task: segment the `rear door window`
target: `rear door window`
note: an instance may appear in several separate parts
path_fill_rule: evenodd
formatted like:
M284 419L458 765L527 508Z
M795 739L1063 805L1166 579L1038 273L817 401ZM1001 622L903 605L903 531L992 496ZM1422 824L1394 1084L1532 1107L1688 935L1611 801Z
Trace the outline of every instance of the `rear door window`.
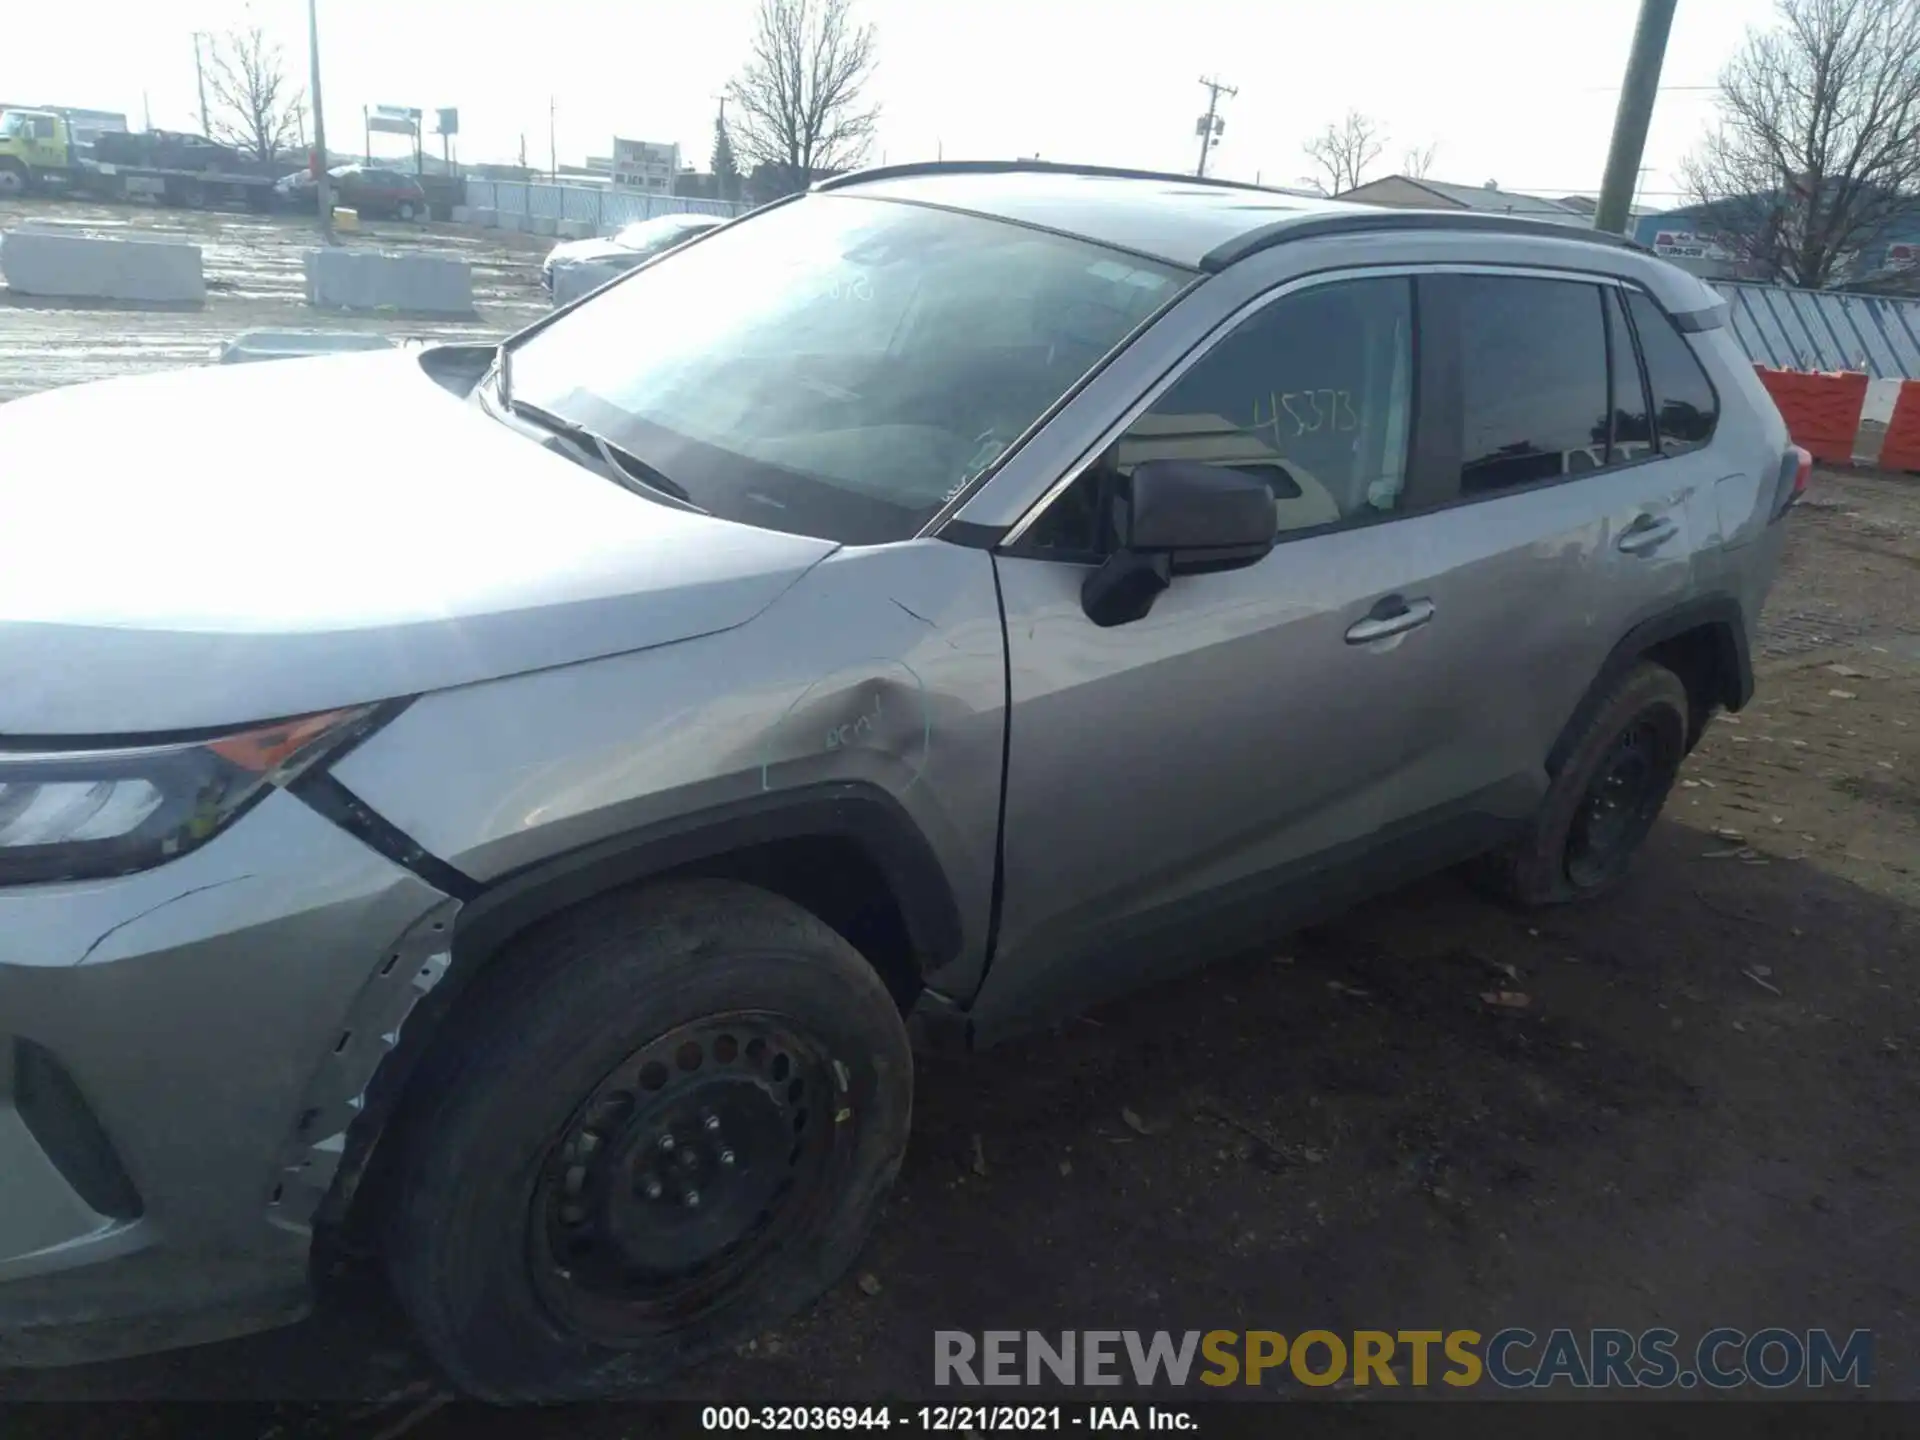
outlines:
M1605 310L1600 286L1580 281L1480 275L1444 276L1456 304L1461 415L1461 494L1468 496L1555 480L1604 468L1609 461L1609 374Z
M1661 452L1670 456L1700 448L1710 441L1718 419L1717 399L1709 379L1690 346L1664 311L1643 292L1631 291L1626 298L1645 362L1653 400L1655 421Z

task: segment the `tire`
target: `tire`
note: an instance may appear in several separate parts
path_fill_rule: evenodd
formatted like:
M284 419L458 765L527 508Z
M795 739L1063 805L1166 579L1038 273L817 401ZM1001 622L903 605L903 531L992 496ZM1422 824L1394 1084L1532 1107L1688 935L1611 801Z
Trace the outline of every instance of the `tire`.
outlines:
M13 198L24 194L29 188L29 175L26 169L14 161L0 162L0 198Z
M1581 732L1552 784L1527 835L1509 848L1483 857L1469 873L1480 887L1502 901L1528 908L1579 901L1606 893L1623 880L1670 792L1685 754L1690 721L1689 693L1677 675L1657 663L1642 661L1613 687ZM1617 805L1605 804L1613 790L1605 783L1620 762L1635 763L1623 750L1637 751L1643 786Z
M415 208L411 202L401 202L397 209L397 218L402 222L411 223L415 218L416 213Z
M410 1085L383 1245L393 1285L428 1350L460 1390L498 1403L588 1400L633 1392L787 1318L838 1280L860 1252L903 1155L911 1117L912 1061L902 1017L880 976L843 938L801 907L733 881L694 881L613 893L527 933L480 975ZM741 1216L752 1229L721 1249Z

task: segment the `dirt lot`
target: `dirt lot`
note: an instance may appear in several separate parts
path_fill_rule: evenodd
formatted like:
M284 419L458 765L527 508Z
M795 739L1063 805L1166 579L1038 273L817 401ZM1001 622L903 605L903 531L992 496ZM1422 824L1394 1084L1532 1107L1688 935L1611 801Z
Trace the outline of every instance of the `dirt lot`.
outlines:
M34 199L0 202L0 232L25 221L72 228L76 233L182 239L201 245L209 293L204 309L135 309L74 306L11 294L0 285L0 402L50 386L209 361L222 341L254 328L376 330L398 337L492 337L507 333L544 313L548 303L538 284L538 264L553 240L453 227L372 223L340 240L349 245L420 248L460 255L472 265L477 317L471 322L416 321L392 316L345 316L309 309L304 302L303 252L317 243L311 218L205 212Z
M1759 695L1744 715L1718 723L1696 755L1634 879L1609 903L1528 919L1492 907L1443 877L1303 936L1284 954L1256 955L1099 1012L1054 1034L982 1056L922 1063L915 1136L901 1184L856 1274L807 1315L689 1376L675 1393L707 1399L875 1399L929 1395L934 1328L1311 1328L1672 1326L1689 1342L1713 1325L1874 1330L1876 1395L1920 1400L1920 1122L1920 483L1882 477L1821 475L1797 518L1768 617ZM0 1373L0 1394L15 1398L250 1398L275 1401L270 1431L283 1436L374 1431L416 1417L437 1387L373 1274L351 1266L332 1279L318 1315L301 1327L237 1343L70 1372ZM549 1413L517 1418L517 1435L620 1434L617 1419ZM12 1415L12 1434L88 1434L70 1412ZM452 1434L439 1416L410 1433ZM363 1401L350 1415L320 1401Z

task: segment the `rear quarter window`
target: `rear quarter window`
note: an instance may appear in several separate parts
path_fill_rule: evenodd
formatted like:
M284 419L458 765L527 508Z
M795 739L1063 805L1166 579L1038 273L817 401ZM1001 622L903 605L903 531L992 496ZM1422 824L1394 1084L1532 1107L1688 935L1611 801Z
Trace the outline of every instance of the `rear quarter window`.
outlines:
M1658 444L1663 454L1681 454L1704 447L1711 439L1718 421L1718 403L1712 384L1692 348L1664 311L1643 292L1628 292L1627 303L1637 333L1651 391Z

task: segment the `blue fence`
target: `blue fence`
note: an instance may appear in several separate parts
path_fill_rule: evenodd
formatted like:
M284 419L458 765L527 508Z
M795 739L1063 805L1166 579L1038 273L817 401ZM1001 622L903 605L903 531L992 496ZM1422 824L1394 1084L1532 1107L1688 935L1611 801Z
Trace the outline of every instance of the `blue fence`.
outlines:
M686 213L731 217L751 208L743 204L686 197L644 194L598 186L571 186L532 182L500 182L469 179L466 183L466 204L472 208L493 210L500 214L588 222L600 233L609 234L627 224L667 214Z
M1759 283L1712 281L1711 286L1729 302L1731 326L1750 360L1774 368L1808 371L1862 371L1877 379L1920 379L1920 300L1871 296L1829 291L1806 291Z

